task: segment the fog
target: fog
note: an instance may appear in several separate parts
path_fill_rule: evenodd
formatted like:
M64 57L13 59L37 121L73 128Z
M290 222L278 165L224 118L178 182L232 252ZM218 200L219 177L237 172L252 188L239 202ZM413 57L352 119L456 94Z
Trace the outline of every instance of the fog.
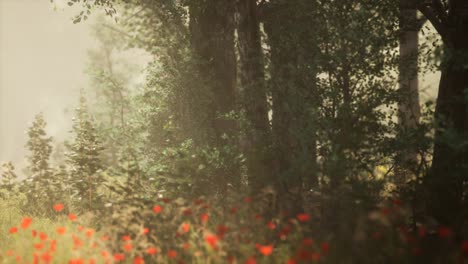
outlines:
M87 59L87 49L96 45L90 34L91 22L76 24L72 24L71 17L77 12L58 1L54 6L49 0L0 0L0 148L0 161L11 160L19 167L23 167L25 153L26 130L36 114L42 111L48 123L48 133L58 140L64 139L69 129L70 123L70 109L76 102L79 89L87 85L87 76L82 72L85 68Z

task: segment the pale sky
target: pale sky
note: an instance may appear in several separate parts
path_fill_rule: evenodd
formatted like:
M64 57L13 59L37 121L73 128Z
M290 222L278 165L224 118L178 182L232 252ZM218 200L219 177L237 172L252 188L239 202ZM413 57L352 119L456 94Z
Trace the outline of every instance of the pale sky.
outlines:
M65 114L65 109L72 107L76 104L79 89L87 85L88 77L83 73L87 60L87 49L96 45L89 31L91 22L72 24L71 19L76 10L59 6L55 12L50 0L0 0L0 161L11 160L21 165L25 153L26 131L34 116L39 112L43 112L48 123L48 131L50 135L60 138L66 136L70 122L70 114Z

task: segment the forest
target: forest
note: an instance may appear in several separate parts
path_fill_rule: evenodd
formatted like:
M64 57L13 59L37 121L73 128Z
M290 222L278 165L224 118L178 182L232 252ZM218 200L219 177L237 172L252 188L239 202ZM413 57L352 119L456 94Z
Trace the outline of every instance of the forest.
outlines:
M74 100L72 126L65 130L66 140L58 140L48 134L48 115L38 111L26 132L27 141L17 147L26 150L24 169L12 161L5 161L0 169L0 263L45 263L66 264L123 263L225 263L266 264L335 263L339 264L434 263L468 263L468 0L67 0L64 8L74 10L68 22L79 25L92 23L92 33L97 45L88 51L86 77L90 81ZM434 99L424 99L421 79L429 74L438 74ZM133 57L121 55L133 49L143 51L148 59L140 72ZM41 3L52 6L56 0Z

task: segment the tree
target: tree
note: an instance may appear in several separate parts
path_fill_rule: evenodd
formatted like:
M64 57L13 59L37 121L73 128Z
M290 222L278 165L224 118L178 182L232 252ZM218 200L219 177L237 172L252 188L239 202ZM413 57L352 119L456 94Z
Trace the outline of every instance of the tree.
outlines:
M241 102L246 115L245 136L246 145L245 143L246 162L249 186L252 192L256 192L269 184L273 178L273 170L271 156L270 152L272 145L270 121L268 115L269 108L267 100L267 84L265 79L264 64L264 55L262 49L262 44L260 26L260 10L256 0L240 0L237 5L238 21L237 29L238 35L239 57L239 71L240 83L242 91Z
M441 225L447 225L460 230L467 218L466 188L468 169L468 102L467 98L468 78L468 36L467 32L468 24L468 2L461 0L443 0L425 1L417 0L411 2L432 24L441 37L444 47L444 56L441 68L441 77L436 104L435 115L438 126L436 130L431 171L425 179L429 197L427 205L429 215L433 216Z
M28 141L26 145L30 153L28 157L28 164L27 169L30 174L28 178L25 181L23 187L25 188L27 199L27 209L37 213L45 213L43 212L39 212L43 207L38 205L45 203L51 205L47 208L50 208L55 201L52 200L50 189L49 189L52 176L52 171L49 162L52 151L52 145L51 147L52 138L47 136L45 129L46 123L42 113L39 113L35 118L31 126L28 130Z
M67 162L70 168L71 182L74 199L80 201L82 207L92 210L96 208L96 204L99 200L100 196L97 192L98 187L103 181L102 176L98 173L103 167L101 159L101 153L103 148L97 134L96 128L91 117L89 115L84 95L80 94L80 106L76 109L72 133L74 134L73 142L67 144L68 149L67 156Z
M2 171L0 185L0 190L6 191L7 195L7 199L13 191L13 189L16 184L17 176L15 172L14 173L15 168L12 162L7 162L3 164L2 165Z

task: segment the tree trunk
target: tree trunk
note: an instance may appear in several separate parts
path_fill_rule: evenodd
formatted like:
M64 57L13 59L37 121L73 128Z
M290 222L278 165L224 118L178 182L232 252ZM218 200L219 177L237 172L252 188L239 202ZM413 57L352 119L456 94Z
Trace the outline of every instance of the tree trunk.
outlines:
M247 124L245 129L246 131L245 148L247 164L248 181L252 192L257 192L270 184L273 173L269 151L271 144L271 133L268 115L268 107L261 40L260 31L260 26L257 14L257 7L256 0L239 0L238 5L238 12L239 16L238 25L238 38L240 61L240 78L243 94L242 102L246 113Z
M403 134L407 135L418 126L420 117L419 93L418 78L418 34L423 22L417 16L417 9L405 6L407 0L400 0L400 37L399 42L400 54L399 77L399 88L401 96L399 104L399 113L398 120L400 128ZM411 170L417 164L417 151L412 143L409 141L409 148L402 151L397 158L397 165L395 182L398 187L403 186L410 177Z
M275 181L278 197L280 210L290 214L294 214L303 210L302 203L302 192L306 182L311 186L317 186L316 161L316 127L315 118L317 107L315 95L316 85L316 64L317 44L314 40L316 35L314 31L314 8L315 2L310 0L277 0L270 1L265 20L265 26L271 50L270 56L271 64L271 86L273 105L273 120L272 129L275 159L275 168L276 174Z
M228 0L209 0L201 2L194 2L189 5L191 44L201 81L207 85L212 98L208 99L212 102L209 115L212 125L213 132L211 145L219 149L222 156L226 154L223 150L226 146L232 146L238 142L234 137L238 129L237 122L224 116L235 110L236 106L236 59L234 49L234 24L235 2ZM231 166L229 168L224 167L217 172L215 181L220 187L220 191L224 193L228 184L239 186L240 182L238 166ZM230 164L232 160L230 157L224 156L221 158Z
M468 36L467 32L468 24L468 2L461 0L450 2L450 11L446 21L440 22L434 20L426 10L421 10L431 21L442 36L446 50L446 61L443 67L435 113L438 124L435 136L435 143L431 170L425 181L429 195L428 204L429 214L435 218L439 223L460 230L467 218L466 203L466 187L468 171L468 102L467 98L468 78Z

